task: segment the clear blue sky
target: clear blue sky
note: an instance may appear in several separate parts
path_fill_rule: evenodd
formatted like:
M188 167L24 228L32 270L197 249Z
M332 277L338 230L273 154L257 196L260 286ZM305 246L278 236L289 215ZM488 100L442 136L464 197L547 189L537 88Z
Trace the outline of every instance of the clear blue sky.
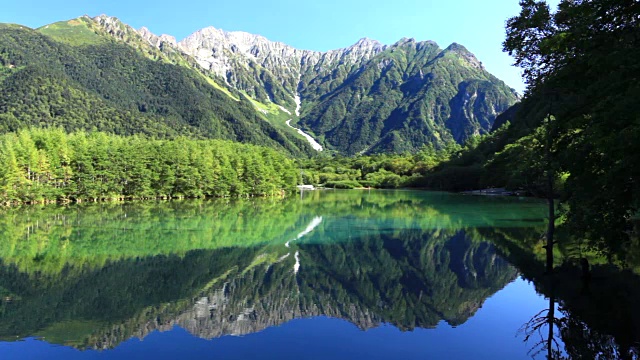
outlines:
M319 1L307 0L201 0L179 1L159 0L153 1L121 0L19 0L15 1L4 1L0 11L0 22L16 23L32 27L39 27L52 22L74 18L85 14L95 16L103 13L116 17L136 28L147 26L153 33L174 35L178 40L203 27L212 26L230 31L239 30L262 35L272 40L283 42L298 48L323 51L349 46L362 37L368 37L389 45L403 37L436 41L442 48L455 41L465 46L479 58L488 70L521 93L524 87L520 75L520 70L511 66L513 60L501 51L505 20L519 13L518 0L326 0ZM553 0L549 2L556 4L558 0Z

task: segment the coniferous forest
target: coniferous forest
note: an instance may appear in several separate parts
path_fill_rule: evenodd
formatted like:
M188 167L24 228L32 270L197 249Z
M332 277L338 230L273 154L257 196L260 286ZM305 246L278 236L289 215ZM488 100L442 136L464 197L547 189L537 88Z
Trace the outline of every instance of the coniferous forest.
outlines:
M69 134L60 129L32 129L0 135L0 202L5 204L16 203L88 201L116 199L172 198L187 197L192 198L238 196L265 196L282 195L295 189L298 179L298 171L294 161L273 149L223 140L191 140L184 138L169 140L156 140L138 136L125 137L98 132L90 133L81 132Z

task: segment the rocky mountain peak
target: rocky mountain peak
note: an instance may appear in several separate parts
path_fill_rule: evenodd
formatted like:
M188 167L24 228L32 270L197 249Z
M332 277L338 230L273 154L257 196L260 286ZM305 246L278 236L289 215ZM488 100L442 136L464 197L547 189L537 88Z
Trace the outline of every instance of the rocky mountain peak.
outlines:
M153 33L146 27L143 27L136 31L144 39L148 41L153 47L159 48L167 43L173 47L177 47L177 42L175 37L165 34L158 36Z
M177 41L175 37L170 35L164 34L163 34L159 37L162 43L170 43L172 46L177 47Z
M487 73L480 61L462 45L453 43L443 50L434 42L405 37L390 45L365 37L346 47L324 52L297 49L284 43L270 40L263 36L240 31L227 31L210 26L197 31L178 42L169 35L156 35L144 27L137 31L121 23L117 18L101 15L93 20L116 37L137 46L142 42L160 50L160 54L178 55L191 60L229 86L264 104L273 103L286 113L298 116L301 127L315 136L324 136L325 144L349 154L364 152L408 151L426 143L433 143L439 146L451 141L463 142L470 135L487 132L497 114L515 101L515 95ZM430 119L439 127L436 134L432 128L419 128L403 126L404 119ZM437 110L437 101L452 105L444 112ZM402 113L389 111L393 109L410 109ZM476 85L490 81L490 87ZM439 96L436 102L429 100ZM360 114L368 114L366 120ZM452 73L461 75L452 77Z
M360 39L354 44L345 49L341 49L337 51L349 52L351 53L355 52L359 56L364 56L368 58L384 50L387 46L384 45L376 40L373 40L365 37Z
M91 19L93 20L93 21L103 26L104 27L111 27L116 28L114 27L123 28L127 26L116 17L112 17L105 14L102 14Z
M437 43L433 41L429 40L425 41L418 41L414 38L403 37L392 45L389 47L394 48L412 48L416 50L420 50L429 47L434 47L438 48L439 47Z
M390 46L365 37L343 48L323 52L297 49L286 44L245 32L228 32L211 26L195 32L179 42L169 35L157 35L146 28L135 30L115 17L100 15L55 23L36 29L43 35L72 46L54 48L84 66L63 67L59 53L47 54L47 63L55 63L59 72L66 75L62 81L77 87L88 100L102 95L107 101L99 107L124 114L116 120L141 119L135 129L151 128L159 133L228 138L270 145L288 150L293 154L306 154L311 151L307 142L344 155L385 152L411 152L428 143L440 149L454 142L462 143L471 136L489 132L497 115L518 100L515 93L483 68L479 60L464 47L455 43L443 50L433 42L404 38ZM5 45L4 63L16 67L15 55L27 50L21 41ZM49 65L40 63L46 46L33 46L30 60L45 72ZM32 106L29 119L49 116L38 107ZM23 77L23 89L32 89L31 78ZM122 123L109 120L110 129L120 129ZM75 105L64 102L65 111L76 111ZM92 45L91 51L72 50L88 44ZM174 72L170 66L154 66L158 63L177 66ZM176 95L194 97L192 102ZM81 110L89 113L91 108L82 105ZM23 104L16 103L14 109L22 109ZM141 114L130 113L137 107ZM172 86L166 86L163 80L170 81Z
M105 31L116 38L121 40L123 39L132 32L136 32L133 28L127 25L122 22L117 18L103 14L92 18L95 23L102 27Z
M467 61L469 64L475 68L484 70L484 67L480 61L476 57L476 56L467 49L464 46L454 42L448 46L445 50L445 52L452 52L458 55Z
M227 48L233 52L237 52L246 54L250 54L252 48L256 46L261 47L289 47L284 44L270 41L262 36L240 31L229 32L210 26L197 31L181 41L178 44L183 50L192 51L197 48L208 47L221 49L222 48Z
M398 44L414 43L416 42L415 38L412 38L404 37L395 43Z
M377 48L381 48L385 46L378 41L365 37L364 37L360 39L353 45L350 47L354 47Z

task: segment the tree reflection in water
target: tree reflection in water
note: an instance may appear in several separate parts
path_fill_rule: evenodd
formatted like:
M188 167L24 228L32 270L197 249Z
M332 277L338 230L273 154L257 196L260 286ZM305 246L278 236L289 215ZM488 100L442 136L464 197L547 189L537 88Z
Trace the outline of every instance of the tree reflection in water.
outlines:
M546 351L546 355L547 359L563 359L562 352L562 346L556 338L556 329L562 329L563 318L556 318L556 299L552 294L549 298L549 304L547 309L543 309L521 328L519 332L524 334L524 340L526 343L535 342L529 351L529 355L536 357ZM553 294L554 283L553 276L549 276L550 287Z
M529 353L534 359L545 353L546 359L640 359L640 342L637 304L640 303L639 288L640 283L636 274L630 271L623 271L612 266L600 266L594 269L592 277L590 272L585 272L576 265L564 264L554 270L554 275L543 274L541 283L536 284L540 290L549 300L548 307L537 314L518 331L524 335L524 341L531 346Z

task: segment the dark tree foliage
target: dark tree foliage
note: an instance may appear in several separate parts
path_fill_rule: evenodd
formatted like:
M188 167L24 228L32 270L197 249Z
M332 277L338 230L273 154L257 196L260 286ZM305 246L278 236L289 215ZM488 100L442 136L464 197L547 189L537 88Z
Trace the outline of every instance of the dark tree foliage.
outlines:
M640 2L632 0L600 0L562 1L554 13L544 1L523 0L521 14L507 21L507 37L503 46L524 70L528 88L523 101L497 117L494 127L499 129L427 174L419 183L431 187L448 190L466 190L470 188L503 187L526 190L537 196L547 196L545 175L550 169L545 156L546 136L551 135L552 170L556 173L554 189L566 205L565 224L578 237L589 240L590 245L611 255L624 251L634 234L632 223L640 205L640 111L640 62ZM465 179L462 187L452 179ZM548 124L543 123L545 119L553 119Z
M497 252L517 268L523 278L535 284L536 290L555 304L539 313L520 329L521 336L531 348L531 355L549 351L549 344L554 351L562 349L565 357L546 357L556 359L636 359L640 353L640 312L637 305L640 300L640 281L637 258L629 257L627 264L633 267L625 269L607 263L606 257L592 252L582 255L590 258L591 266L590 270L591 276L585 278L581 262L568 260L575 249L564 244L557 247L556 269L553 281L549 281L549 277L546 270L544 251L540 246L543 241L537 232L527 232L525 236L520 229L506 229L484 228L480 231L483 236L491 239L497 248ZM549 332L549 323L553 323L553 332ZM638 249L637 245L632 249L637 253Z
M521 1L522 13L508 22L505 49L516 56L516 63L525 68L530 92L547 105L547 112L555 117L554 144L559 168L568 173L566 185L566 200L568 204L567 223L577 235L593 240L595 247L620 252L629 238L630 219L638 211L640 188L640 148L637 141L640 131L640 106L637 101L640 91L640 66L637 60L640 56L640 3L633 0L604 0L562 1L555 13L550 13L545 2Z
M551 135L552 170L556 172L556 193L566 204L565 224L577 237L588 239L590 245L611 255L624 251L633 235L632 220L640 204L640 111L640 81L640 2L632 0L601 0L561 1L557 10L553 13L544 1L523 0L521 13L507 22L507 36L503 48L514 56L518 65L523 67L528 85L527 94L521 103L498 118L495 125L505 128L487 137L475 147L437 168L426 180L448 172L451 177L461 173L456 167L480 169L469 185L473 187L502 186L527 189L535 195L546 196L544 175L550 170L548 161L544 159L546 136ZM554 120L543 125L544 119Z

